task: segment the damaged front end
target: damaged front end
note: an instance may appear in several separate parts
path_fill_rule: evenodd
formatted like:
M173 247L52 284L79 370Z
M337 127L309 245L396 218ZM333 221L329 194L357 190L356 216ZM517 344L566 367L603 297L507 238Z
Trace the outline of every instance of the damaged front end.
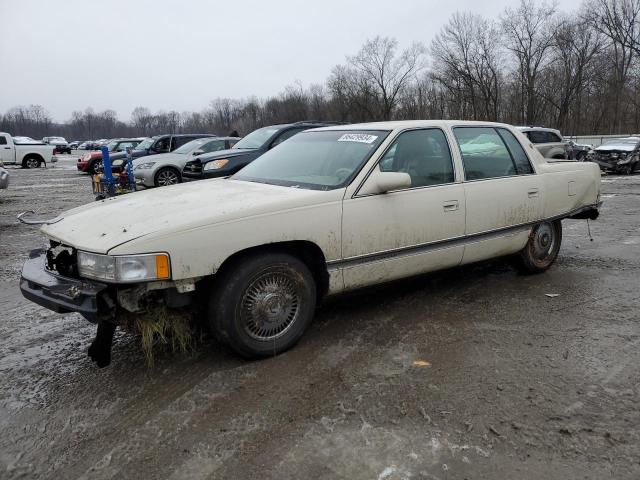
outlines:
M168 274L168 266L164 266L156 258L148 259L149 255L121 257L91 254L51 240L49 248L31 251L23 267L20 283L21 291L26 298L44 307L59 313L78 312L89 321L98 324L98 333L89 351L89 356L101 366L107 366L110 361L111 338L117 326L129 329L140 322L131 321L138 315L153 319L157 311L159 318L166 318L166 311L180 311L188 315L195 304L196 282L172 282ZM145 264L150 264L149 270L153 269L153 262L157 263L155 275L141 272ZM146 276L152 279L144 281L135 281ZM159 281L159 274L166 278ZM116 264L124 264L119 270Z
M633 172L640 159L640 153L636 152L631 152L619 150L611 150L601 151L595 150L588 155L588 160L598 164L602 171L610 172L620 174L629 174Z

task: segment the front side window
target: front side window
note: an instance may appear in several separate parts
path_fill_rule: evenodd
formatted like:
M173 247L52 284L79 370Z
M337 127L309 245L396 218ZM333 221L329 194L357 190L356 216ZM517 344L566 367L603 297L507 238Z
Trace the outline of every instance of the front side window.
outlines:
M439 129L426 129L424 130L415 130L404 132L395 140L380 162L380 171L409 173L411 180L411 187L420 187L450 183L454 182L454 172L452 158L447 140L443 132Z
M170 137L166 137L158 140L155 144L153 148L156 152L163 153L169 152L170 150L170 142L171 138Z
M0 135L0 145L5 145L7 144L7 140L6 137Z
M368 130L328 130L324 131L310 131L297 134L276 148L270 150L235 174L231 179L308 189L325 190L341 188L350 183L388 134L388 131Z
M508 149L497 131L490 127L455 127L454 134L458 142L463 161L466 180L475 180L516 175L516 168Z

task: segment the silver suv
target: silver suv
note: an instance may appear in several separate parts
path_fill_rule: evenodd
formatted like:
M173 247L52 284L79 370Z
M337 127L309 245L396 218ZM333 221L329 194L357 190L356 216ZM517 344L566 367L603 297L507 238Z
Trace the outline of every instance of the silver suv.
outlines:
M516 128L523 132L541 154L544 158L563 159L569 159L570 145L564 141L562 136L559 130L541 127L528 127L520 126Z

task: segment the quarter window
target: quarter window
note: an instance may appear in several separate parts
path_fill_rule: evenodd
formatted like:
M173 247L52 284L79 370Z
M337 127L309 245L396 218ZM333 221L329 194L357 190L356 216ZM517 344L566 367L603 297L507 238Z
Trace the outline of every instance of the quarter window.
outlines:
M517 174L530 174L534 173L530 162L525 152L520 143L513 134L508 130L503 128L499 128L498 131L500 135L505 142L515 164Z
M398 137L387 151L379 165L381 171L394 172L403 172L410 174L412 187L420 187L450 183L454 182L454 173L452 159L448 143L444 134L440 129L409 130Z
M466 180L474 180L516 175L515 165L505 144L494 128L486 127L458 127L454 129L454 134L458 142L462 156Z

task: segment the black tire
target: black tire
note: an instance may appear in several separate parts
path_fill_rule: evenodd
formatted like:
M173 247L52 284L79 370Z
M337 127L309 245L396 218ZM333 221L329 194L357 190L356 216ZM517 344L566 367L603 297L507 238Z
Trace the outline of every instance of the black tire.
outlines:
M103 168L103 161L104 160L100 159L91 163L88 169L88 173L93 174L97 173L98 170L102 170Z
M178 170L170 167L165 167L158 170L154 177L154 184L156 187L172 185L177 184L182 182L181 174Z
M543 222L535 226L532 231L526 246L519 254L517 265L522 272L532 274L545 272L555 262L562 242L562 225L560 219L552 222Z
M42 163L42 160L34 156L30 156L25 158L24 158L22 162L22 168L26 168L31 169L36 168L40 168Z
M244 358L261 358L275 355L287 350L296 344L312 321L316 304L316 287L314 279L308 267L298 258L282 253L263 253L246 257L230 265L221 272L215 282L208 306L208 321L212 331L220 341L226 344Z

